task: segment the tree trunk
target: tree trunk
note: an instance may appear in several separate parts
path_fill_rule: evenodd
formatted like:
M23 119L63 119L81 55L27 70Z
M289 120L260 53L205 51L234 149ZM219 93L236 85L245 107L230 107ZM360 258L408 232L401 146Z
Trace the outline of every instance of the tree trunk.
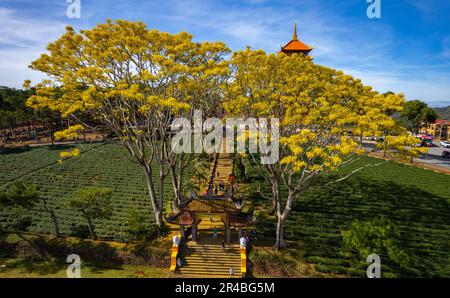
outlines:
M92 240L96 240L97 236L96 238L96 235L94 231L94 228L92 223L91 218L88 217L87 219L88 225Z
M284 226L285 220L288 216L292 208L295 196L295 194L290 191L289 192L288 197L286 201L286 204L282 212L282 204L281 195L279 191L277 193L277 219L276 240L275 247L278 251L286 247L286 243L284 237Z
M161 209L157 201L155 190L152 177L151 176L151 168L145 164L142 164L146 178L147 184L149 191L149 195L152 206L154 213L156 222L159 227L162 227L163 224L162 213Z
M183 182L184 168L181 160L179 164L179 168L177 180L177 194L176 192L177 199L179 202L180 203L182 202Z
M52 126L50 129L50 134L51 144L53 147L54 143L54 131Z
M164 168L161 164L160 168L159 177L159 205L162 212L164 211L164 181L165 177L164 172Z
M271 209L269 213L270 215L274 215L277 211L277 205L279 194L280 194L279 189L279 183L278 178L273 178L275 179L271 179L272 197L272 205Z
M269 215L274 215L276 211L277 207L277 199L274 193L274 190L272 185L272 206L270 212L269 210Z
M275 249L280 250L285 247L286 247L286 244L284 238L284 219L282 216L278 216L277 220L276 237Z
M43 200L44 210L49 213L49 214L51 218L54 234L57 238L58 237L60 236L59 227L56 216L53 209L48 208L47 204L47 200Z
M283 213L286 213L286 209L282 212L282 204L280 190L279 177L272 177L270 181L271 181L273 201L271 202L276 206L273 206L276 213L277 219L276 238L276 242L274 246L277 250L281 250L285 246L284 233L284 220L287 216Z
M180 205L181 201L181 191L180 186L181 184L179 180L180 178L181 180L180 173L178 173L178 176L175 169L175 165L171 165L170 168L170 172L172 183L174 194L173 205L174 207L178 207ZM182 171L182 169L178 170L181 171Z
M59 227L56 216L53 209L49 209L51 210L49 211L52 222L54 233L55 237L59 237L60 235Z

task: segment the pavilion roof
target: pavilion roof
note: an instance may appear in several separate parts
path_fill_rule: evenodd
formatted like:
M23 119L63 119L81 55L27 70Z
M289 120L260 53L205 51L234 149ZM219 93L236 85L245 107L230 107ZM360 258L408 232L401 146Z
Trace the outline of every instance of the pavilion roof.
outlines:
M298 39L296 29L296 24L294 24L294 33L291 41L281 48L281 51L284 52L303 52L308 53L313 49Z
M201 198L194 198L187 202L184 207L179 208L184 211L204 213L215 213L236 212L240 212L241 210L240 206L235 203L231 198L205 198L199 197Z
M170 223L176 224L189 225L194 224L194 213L212 213L210 214L218 213L227 214L231 226L240 227L247 226L253 223L254 221L252 213L246 213L242 212L243 205L238 204L228 197L198 197L196 198L192 198L181 206L180 205L178 213L170 215L166 220Z
M291 40L289 43L282 47L282 51L301 51L308 52L312 50L312 48L302 42L298 40Z

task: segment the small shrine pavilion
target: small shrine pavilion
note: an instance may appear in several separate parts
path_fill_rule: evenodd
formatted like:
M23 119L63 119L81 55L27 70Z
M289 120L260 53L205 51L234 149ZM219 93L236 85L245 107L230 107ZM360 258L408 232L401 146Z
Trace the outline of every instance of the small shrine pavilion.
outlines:
M242 212L242 204L238 201L229 196L223 195L225 196L202 196L190 198L177 208L180 210L175 214L173 214L166 219L170 223L179 225L182 238L184 238L186 227L191 227L192 241L197 241L198 231L198 227L203 217L215 216L220 218L224 225L225 229L225 241L230 244L231 240L231 228L234 228L238 230L238 237L237 242L240 237L242 232L242 228L251 225L254 220L252 214Z
M298 39L297 32L296 23L294 23L294 30L292 40L288 43L285 46L281 47L281 52L282 52L288 55L297 54L295 53L299 54L308 55L312 48L304 43Z

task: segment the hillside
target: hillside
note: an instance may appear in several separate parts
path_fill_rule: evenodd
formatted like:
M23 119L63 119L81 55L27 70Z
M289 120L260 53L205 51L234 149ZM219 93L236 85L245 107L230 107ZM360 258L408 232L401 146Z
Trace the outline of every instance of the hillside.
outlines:
M329 187L320 182L304 194L303 200L294 206L286 227L286 237L290 244L289 249L283 252L283 256L290 256L295 262L281 261L276 255L262 261L277 264L281 262L286 266L293 267L293 274L302 274L296 266L297 262L312 264L317 272L364 277L367 266L365 260L341 256L342 239L341 234L356 219L366 221L374 218L385 217L395 224L400 233L401 248L415 260L408 269L400 268L383 255L383 273L387 276L450 276L450 260L448 256L450 249L450 176L435 172L392 162L388 162L378 167L365 169L350 179ZM128 219L127 213L130 208L137 208L150 224L153 219L144 176L140 168L119 144L99 143L89 145L78 145L84 152L79 158L67 160L61 165L57 163L59 151L70 149L63 146L32 148L3 149L0 153L0 187L16 180L28 181L40 185L42 194L48 198L58 217L62 234L88 238L86 226L79 214L65 207L64 202L77 189L91 185L113 188L112 204L114 211L113 218L94 222L100 239L120 241L127 241ZM262 184L262 192L270 193L268 186L250 171L249 176L251 182L241 191L246 208L255 208L258 234L268 245L272 245L276 219L266 213L271 204L258 193L258 184ZM39 212L32 212L28 232L48 234L52 231L49 218ZM0 214L0 226L14 219L12 214L2 210ZM342 175L359 165L344 168L336 175ZM167 180L167 199L171 197L172 188ZM366 157L360 162L371 162L372 158ZM256 264L262 260L253 256Z
M438 114L440 119L443 119L450 120L450 106L445 107L433 108Z

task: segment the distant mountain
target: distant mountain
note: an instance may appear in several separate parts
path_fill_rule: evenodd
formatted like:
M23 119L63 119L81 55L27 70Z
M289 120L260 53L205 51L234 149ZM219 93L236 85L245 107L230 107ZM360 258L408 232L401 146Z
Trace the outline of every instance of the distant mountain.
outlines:
M433 108L438 114L440 119L450 120L450 106L446 106L448 107L441 107Z

